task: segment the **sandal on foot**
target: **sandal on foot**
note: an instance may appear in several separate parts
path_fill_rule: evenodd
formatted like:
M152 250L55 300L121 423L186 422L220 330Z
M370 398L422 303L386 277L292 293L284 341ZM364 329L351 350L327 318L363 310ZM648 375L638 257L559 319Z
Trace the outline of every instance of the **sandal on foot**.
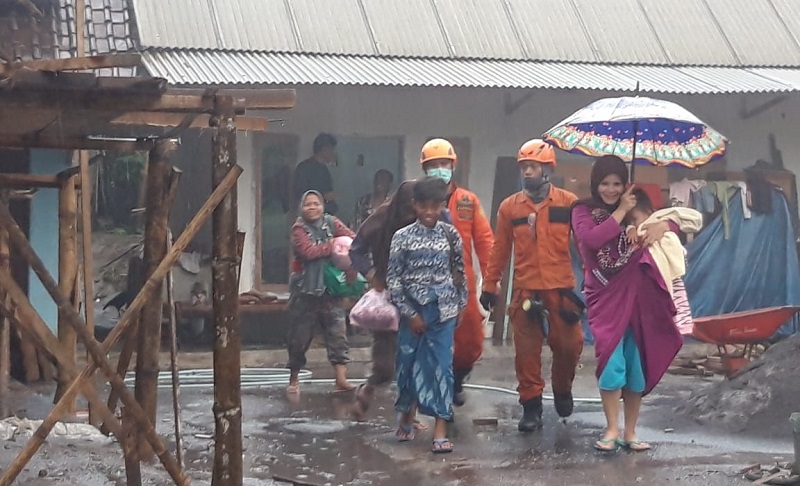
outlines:
M648 443L640 440L628 441L620 440L620 446L627 450L634 452L643 452L651 450L652 446Z
M440 454L449 453L453 452L454 448L453 443L447 438L443 438L441 439L433 439L432 445L431 452L435 454Z
M413 424L413 428L416 430L421 431L425 431L429 429L428 425L427 425L416 419L414 419Z
M398 417L398 427L395 434L399 442L403 442L410 441L414 440L416 431L412 423L407 423L403 421L402 413Z
M603 439L596 441L593 445L594 449L601 452L608 453L613 453L618 451L620 447L620 441L616 439Z

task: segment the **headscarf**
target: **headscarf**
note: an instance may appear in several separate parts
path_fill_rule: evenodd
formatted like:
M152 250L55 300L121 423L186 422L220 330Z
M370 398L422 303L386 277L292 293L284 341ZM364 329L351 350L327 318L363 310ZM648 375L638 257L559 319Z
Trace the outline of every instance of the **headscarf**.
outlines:
M596 159L592 167L590 179L590 185L591 197L581 201L591 207L596 207L603 208L612 213L619 206L619 201L612 205L607 205L602 199L599 193L599 186L606 177L610 175L615 175L619 176L622 182L623 186L627 186L629 180L628 175L628 170L624 162L619 157L608 155Z
M411 223L402 219L403 215L413 213L413 189L416 181L410 180L401 183L392 197L376 209L364 222L358 231L357 238L361 237L368 243L372 256L376 279L385 284L386 273L388 266L389 252L392 238L395 232Z
M321 193L315 190L311 190L304 192L300 200L299 215L295 224L303 227L314 244L320 244L328 241L333 238L334 230L331 226L329 219L324 212L324 199ZM315 260L302 261L303 269L301 275L295 277L293 288L304 294L316 295L319 296L323 294L326 288L324 282L324 270L326 263L326 259L317 259ZM306 199L310 195L314 195L318 197L323 207L323 215L316 221L307 221L303 216L303 205Z

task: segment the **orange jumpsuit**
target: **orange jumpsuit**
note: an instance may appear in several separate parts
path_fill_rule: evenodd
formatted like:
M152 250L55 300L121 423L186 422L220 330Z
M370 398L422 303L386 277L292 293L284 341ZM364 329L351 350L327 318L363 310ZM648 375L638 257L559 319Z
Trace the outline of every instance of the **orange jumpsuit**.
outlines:
M569 305L562 296L560 290L572 290L575 285L569 248L570 230L569 218L571 205L578 198L570 192L551 186L549 196L538 205L523 192L516 193L503 201L499 206L495 242L483 286L484 292L495 293L514 246L514 274L512 298L508 311L514 335L516 372L521 403L541 396L545 385L541 370L541 354L544 337L542 323L533 321L522 308L523 301L534 296L540 298L548 312L549 333L547 339L553 354L552 383L554 394L570 393L583 345L582 324L567 324L558 313L561 308Z
M483 319L477 298L477 288L473 262L473 245L481 267L481 274L485 275L494 241L491 225L484 212L477 196L468 190L458 187L453 182L454 189L448 200L448 206L454 225L463 241L465 269L467 277L468 295L467 306L461 317L455 332L454 357L454 370L469 370L481 356L484 338Z

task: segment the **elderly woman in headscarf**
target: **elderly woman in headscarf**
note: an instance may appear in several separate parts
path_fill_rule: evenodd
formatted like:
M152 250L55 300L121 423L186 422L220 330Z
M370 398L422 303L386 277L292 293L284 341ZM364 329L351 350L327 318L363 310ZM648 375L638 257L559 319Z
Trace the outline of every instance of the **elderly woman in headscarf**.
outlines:
M290 394L299 394L299 372L306 363L306 355L318 325L323 329L329 360L335 371L335 383L334 392L346 392L355 388L346 379L346 366L349 361L349 345L346 334L345 312L341 298L328 294L324 278L324 271L333 250L333 239L342 236L355 237L354 233L339 219L325 213L323 194L312 190L303 194L300 204L300 215L291 228L291 241L295 257L290 286L291 293L289 310L292 321L287 338L287 345L289 357L290 383L286 391ZM347 279L351 279L356 275L351 272Z
M595 340L598 382L607 424L605 436L594 444L595 449L611 453L621 447L634 451L648 451L651 446L637 437L636 430L642 397L650 392L662 378L682 345L682 338L674 324L675 307L666 285L647 247L656 242L668 231L679 232L677 225L664 221L647 226L641 240L629 243L622 223L636 204L633 185L627 189L628 173L625 163L617 157L605 156L596 160L591 171L591 197L577 202L572 208L572 226L584 267L584 286L590 327ZM624 402L624 433L621 434L619 421L620 399Z

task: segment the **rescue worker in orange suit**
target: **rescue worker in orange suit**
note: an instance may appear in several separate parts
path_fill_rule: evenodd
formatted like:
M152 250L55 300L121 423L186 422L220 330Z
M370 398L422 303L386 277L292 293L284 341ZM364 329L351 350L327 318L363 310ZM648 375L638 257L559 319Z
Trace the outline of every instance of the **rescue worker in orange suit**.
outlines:
M466 398L463 388L464 381L481 355L484 341L483 319L477 299L477 286L473 262L473 248L477 254L481 269L481 275L485 274L494 240L490 223L483 210L479 198L473 193L459 186L451 179L457 160L457 156L451 143L443 139L432 139L423 146L420 161L423 169L428 176L439 177L449 184L447 207L451 215L453 223L463 241L465 269L467 278L468 296L467 306L461 317L455 332L454 343L454 404L459 407L465 403Z
M564 419L573 412L572 384L583 347L583 337L580 319L583 310L582 303L573 292L575 284L570 255L570 208L577 198L574 194L551 185L549 180L556 164L555 150L548 143L535 139L525 143L519 151L518 160L523 190L506 198L499 207L494 244L480 299L481 305L488 310L495 306L500 280L514 248L514 270L512 296L508 312L513 331L515 350L515 365L523 416L518 425L520 432L529 432L542 428L542 395L545 385L541 369L541 353L545 338L553 352L552 384L557 414Z

